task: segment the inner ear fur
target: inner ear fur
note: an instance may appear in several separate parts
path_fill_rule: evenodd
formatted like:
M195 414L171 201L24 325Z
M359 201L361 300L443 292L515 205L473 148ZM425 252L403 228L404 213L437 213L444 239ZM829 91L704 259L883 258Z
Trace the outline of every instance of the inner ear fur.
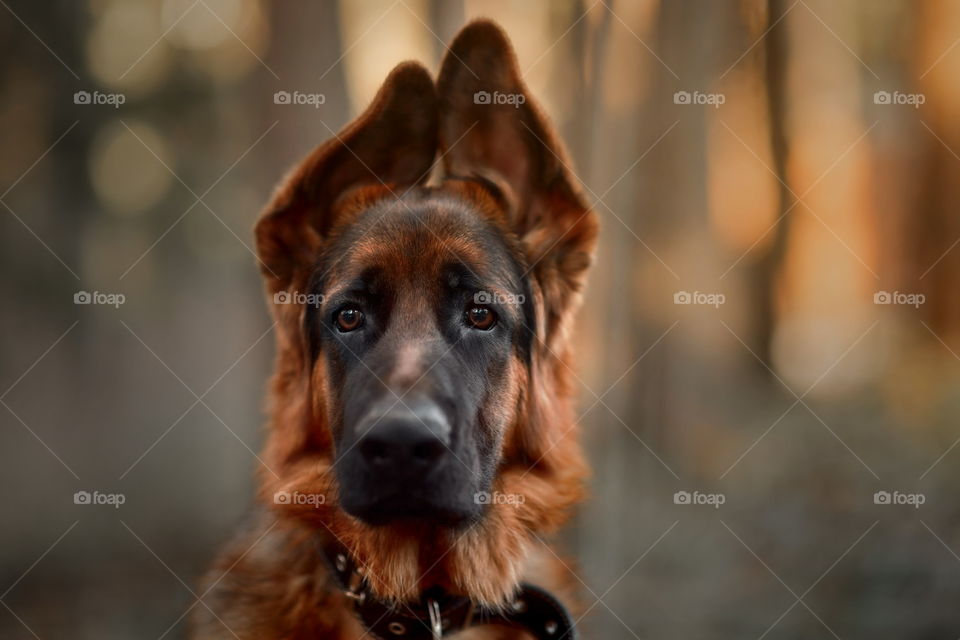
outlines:
M347 193L362 186L383 186L399 195L411 186L424 182L428 177L436 154L438 113L435 89L431 76L423 66L414 62L406 62L395 67L366 111L339 133L316 149L289 173L280 185L258 221L255 231L257 249L268 290L274 293L288 288L297 275L315 262L323 242L337 223L337 202Z

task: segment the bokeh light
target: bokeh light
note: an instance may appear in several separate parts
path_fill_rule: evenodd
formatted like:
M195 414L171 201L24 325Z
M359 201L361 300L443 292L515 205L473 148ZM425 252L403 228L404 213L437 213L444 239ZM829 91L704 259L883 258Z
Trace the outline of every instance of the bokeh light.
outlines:
M174 179L164 164L168 166L176 164L163 136L148 124L134 120L125 124L115 119L99 131L91 149L90 158L90 177L94 190L101 201L112 213L122 216L129 216L144 212L154 206L165 193Z

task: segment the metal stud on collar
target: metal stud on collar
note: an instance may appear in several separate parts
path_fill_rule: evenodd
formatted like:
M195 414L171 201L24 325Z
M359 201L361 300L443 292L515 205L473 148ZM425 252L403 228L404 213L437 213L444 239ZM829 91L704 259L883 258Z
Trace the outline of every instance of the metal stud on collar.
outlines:
M441 640L443 633L443 622L440 614L440 610L438 602L430 598L427 602L428 611L430 619L432 635L434 640Z
M366 592L362 570L356 568L352 573L349 579L349 583L345 592L346 596L354 600L359 604L363 604L365 602L367 593Z

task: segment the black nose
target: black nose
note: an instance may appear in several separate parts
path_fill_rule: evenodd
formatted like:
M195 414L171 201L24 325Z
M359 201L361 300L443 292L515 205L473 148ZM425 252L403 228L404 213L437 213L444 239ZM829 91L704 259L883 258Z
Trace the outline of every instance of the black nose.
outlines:
M449 451L449 425L437 408L430 406L416 411L405 408L396 409L371 420L370 428L361 436L357 446L364 461L372 472L398 478L422 471L441 462Z

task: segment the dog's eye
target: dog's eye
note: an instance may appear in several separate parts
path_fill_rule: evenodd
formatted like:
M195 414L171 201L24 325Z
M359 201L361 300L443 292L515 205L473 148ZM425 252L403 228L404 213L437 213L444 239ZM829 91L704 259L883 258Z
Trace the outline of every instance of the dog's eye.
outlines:
M471 308L466 311L465 316L466 321L471 327L482 330L487 330L493 327L496 321L497 317L493 311L485 307L476 306Z
M336 316L335 321L337 328L343 332L350 332L355 330L362 325L364 316L362 312L355 308L346 308L339 311Z

